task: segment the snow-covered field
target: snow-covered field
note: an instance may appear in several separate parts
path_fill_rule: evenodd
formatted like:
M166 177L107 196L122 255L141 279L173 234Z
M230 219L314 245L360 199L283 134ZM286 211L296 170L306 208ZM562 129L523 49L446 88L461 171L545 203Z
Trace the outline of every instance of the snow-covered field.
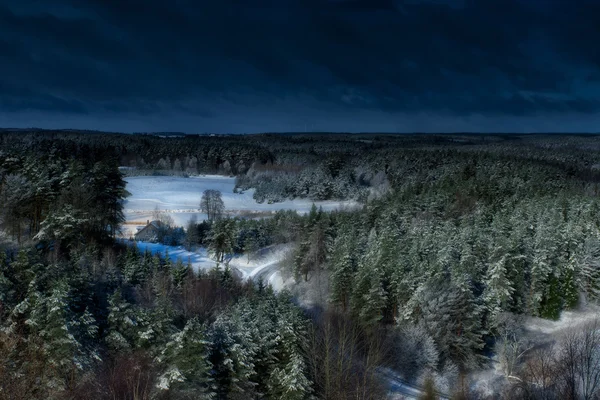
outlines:
M166 176L141 176L124 178L127 183L126 189L132 194L125 201L124 210L127 223L124 227L124 234L135 233L137 229L151 219L152 212L157 208L166 212L173 217L176 225L185 226L192 216L196 215L199 221L207 218L199 209L200 199L203 191L208 189L219 190L222 194L226 212L231 215L264 215L274 211L291 209L301 213L308 213L314 201L303 199L296 199L272 204L264 203L257 203L253 198L254 189L248 190L241 194L234 193L235 178L214 175L187 178ZM356 203L352 201L320 201L314 203L327 211L343 208L355 207Z
M122 237L127 238L132 237L139 228L145 226L147 220L151 220L153 211L158 209L167 213L173 218L176 225L184 227L194 214L199 221L207 217L198 209L203 190L211 189L221 191L227 215L248 215L264 216L278 210L294 210L302 214L310 211L313 201L304 199L289 200L278 203L257 203L253 198L254 189L240 193L233 193L236 178L212 175L196 177L146 176L126 177L127 189L132 195L125 200L124 209L126 220L122 230ZM292 247L286 245L281 245L262 249L248 259L246 255L233 257L228 264L236 270L243 279L263 280L279 290L288 283L282 274L280 264ZM164 256L168 252L170 259L174 261L181 259L185 264L189 261L195 270L215 268L216 262L209 257L205 249L200 249L194 252L186 251L183 247L169 246L154 243L136 242L140 251L149 251L153 254L159 253ZM320 201L314 203L326 211L356 207L357 203L353 201Z

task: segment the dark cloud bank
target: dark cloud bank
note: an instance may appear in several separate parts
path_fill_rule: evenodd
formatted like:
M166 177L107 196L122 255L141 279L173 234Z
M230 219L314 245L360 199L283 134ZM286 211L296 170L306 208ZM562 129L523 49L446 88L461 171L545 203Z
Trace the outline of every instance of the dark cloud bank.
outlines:
M183 0L160 1L96 0L18 1L0 0L0 125L18 127L68 127L124 131L249 132L272 131L515 131L600 131L600 3L596 0Z

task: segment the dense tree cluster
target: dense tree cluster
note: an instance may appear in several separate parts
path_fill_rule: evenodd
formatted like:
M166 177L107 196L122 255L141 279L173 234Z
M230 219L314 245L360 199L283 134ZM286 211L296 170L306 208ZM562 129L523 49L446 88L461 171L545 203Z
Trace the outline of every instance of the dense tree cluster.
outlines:
M209 189L204 191L201 197L200 203L200 207L201 211L207 215L207 220L212 222L221 218L225 208L224 203L222 199L222 195L220 191L212 189Z
M276 295L265 285L239 281L228 268L218 268L207 273L193 271L190 266L119 245L113 237L118 224L122 222L122 200L127 193L114 151L101 144L89 147L58 139L46 148L38 148L36 139L25 136L3 141L1 157L2 197L15 201L2 203L2 230L9 236L1 236L0 245L0 397L19 399L48 398L113 399L187 398L240 399L254 398L305 399L322 396L322 389L316 385L318 368L308 354L322 354L321 334L287 294ZM189 225L187 239L190 244L208 244L218 259L233 251L251 251L275 242L282 243L296 239L290 229L300 217L292 212L281 212L272 218L260 220L226 219ZM377 379L371 367L370 379L336 387L337 398L348 398L360 388L366 394ZM178 228L162 217L167 234ZM359 365L361 356L352 358Z
M0 375L4 398L53 398L59 395L69 398L252 398L306 399L314 392L306 355L309 322L285 295L277 296L270 290L236 281L229 271L218 269L208 274L197 274L181 262L174 264L131 248L120 254L108 250L102 258L88 252L72 252L69 259L49 264L42 261L36 253L24 250L2 258L1 278L2 282L0 352ZM137 397L133 395L134 387L145 392ZM136 367L127 371L123 364Z
M388 195L370 202L360 211L322 215L319 222L307 220L298 243L297 272L306 280L322 271L329 276L330 302L340 310L354 315L365 324L396 325L401 331L418 329L432 361L422 362L442 376L453 370L460 372L482 367L486 361L483 355L491 349L503 314L507 312L557 320L561 311L586 302L596 303L600 261L600 211L597 198L598 188L595 178L581 172L566 170L551 163L540 163L488 152L445 152L429 150L420 154L413 175L408 171L400 177L390 177L393 189ZM406 349L398 349L400 358L407 355Z
M82 147L78 152L71 152L70 144L62 142L54 144L42 149L34 147L0 149L0 197L2 204L0 211L0 222L4 231L19 243L32 239L52 244L57 250L61 247L68 248L74 244L95 241L105 241L113 237L123 221L122 202L127 193L125 189L125 183L119 170L116 155L101 150Z
M284 135L156 137L65 132L27 133L0 133L0 191L1 207L0 268L0 382L18 398L76 397L83 398L320 398L381 398L386 393L381 383L388 367L408 382L424 386L424 392L452 392L468 372L485 367L491 354L501 363L504 373L520 384L506 386L505 398L595 398L599 395L596 328L589 328L541 350L519 343L519 327L507 328L507 316L557 319L562 311L600 301L600 140L597 136L420 135ZM121 202L126 193L122 173L173 174L219 173L237 175L237 191L253 188L258 201L277 201L295 197L360 200L358 209L326 213L315 207L305 216L286 210L265 218L215 218L211 221L190 221L176 243L207 247L221 267L209 273L195 273L183 260L176 263L115 245L111 238L122 219ZM300 289L325 284L328 301L299 308L293 301L305 301L300 290L278 296L261 284L239 282L227 266L227 258L236 252L251 255L272 244L293 244L294 251L289 260Z

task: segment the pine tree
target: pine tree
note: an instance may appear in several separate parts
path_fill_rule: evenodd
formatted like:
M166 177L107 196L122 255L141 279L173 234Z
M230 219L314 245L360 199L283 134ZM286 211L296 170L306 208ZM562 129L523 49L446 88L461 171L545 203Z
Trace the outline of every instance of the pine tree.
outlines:
M56 378L62 381L69 379L74 370L84 370L98 357L92 350L86 349L85 342L94 340L97 333L96 322L90 313L85 311L80 315L74 314L70 307L69 286L66 281L62 280L55 283L49 296L44 299L37 295L37 300L32 301L28 323L43 341L43 348L49 364Z
M246 395L253 393L256 385L255 380L255 366L253 361L257 351L256 344L252 342L251 326L244 325L239 315L233 313L232 315L220 314L210 328L208 336L211 346L209 359L213 366L213 374L218 398L227 398L230 394L241 393L246 393Z
M127 248L127 251L124 258L123 263L122 269L123 275L127 282L133 285L136 285L142 282L145 277L143 267L142 261L137 247L135 244L132 246Z
M555 309L557 292L553 291L549 291L547 285L551 279L551 275L556 273L555 266L556 256L558 252L557 244L555 240L556 232L556 226L553 222L554 216L541 215L542 218L548 218L552 220L546 220L538 221L533 236L533 247L531 257L530 283L528 301L528 310L531 315L540 315L542 303L552 303Z
M12 273L15 286L15 296L17 301L21 301L25 297L29 290L29 287L35 276L37 276L41 269L41 265L30 259L26 250L22 249L17 254L17 258L10 263L10 269Z
M463 368L470 368L478 365L480 357L478 353L483 347L480 309L476 302L467 279L463 278L449 283L445 280L432 281L420 288L406 306L404 317L422 326L435 341L443 360L451 359Z
M138 318L142 323L142 327L138 332L137 342L136 345L143 348L148 349L155 352L163 346L175 332L175 328L173 322L175 316L175 312L169 299L161 295L158 295L152 308L148 310L144 310Z
M368 242L367 248L367 252L361 261L354 279L353 290L351 301L351 308L358 316L363 323L367 325L373 325L382 319L388 295L384 289L382 283L383 277L381 253L381 247L375 232L371 232Z
M190 272L190 264L184 264L180 257L178 259L174 266L171 270L171 274L173 281L173 285L177 288L181 288L181 286L186 277Z
M15 300L15 287L13 283L9 278L12 275L9 266L8 262L6 259L4 251L0 248L0 320L4 320L4 314L8 312L14 304Z
M270 377L270 397L274 399L288 400L300 400L308 398L312 392L311 381L307 378L306 371L307 367L305 361L301 355L297 353L292 353L286 361L283 367L278 367L273 370Z
M496 318L501 311L508 311L509 306L514 289L510 281L506 266L507 255L503 254L504 250L500 247L494 251L496 260L492 262L489 268L485 283L484 300L489 313L489 317L492 326L494 326Z
M347 309L352 291L354 274L356 270L356 262L352 256L352 255L346 253L342 255L340 259L337 259L331 267L332 270L331 275L331 301L335 304L341 306L344 311Z
M278 340L276 358L276 362L269 375L268 389L269 397L277 399L307 399L312 393L312 384L308 376L308 366L302 352L306 347L306 334L305 324L298 312L289 302L280 301L276 309L277 314L276 332Z
M208 343L205 338L204 328L195 317L186 322L183 330L174 334L164 348L158 358L159 362L164 366L164 371L160 379L159 388L164 389L173 389L191 395L195 398L202 399L209 399L213 397L213 387L210 375L212 366L208 359Z
M577 275L575 279L580 291L586 295L589 300L595 300L600 298L600 240L592 237L586 240L583 244L581 251L575 256L573 261L577 266L575 270Z
M304 281L308 281L308 276L311 270L312 270L311 261L308 257L308 255L310 248L310 242L307 236L306 238L299 243L295 251L294 260L294 274L297 281L302 277L304 278Z
M352 231L348 233L344 232L339 235L334 242L331 256L328 267L330 271L330 285L331 301L335 304L339 305L345 311L349 304L353 286L353 282L357 267L357 260L355 255L357 251L356 241L354 237L356 232Z
M134 349L140 327L140 322L132 305L122 298L121 290L117 290L109 297L108 316L107 320L108 324L107 333L105 340L110 348L119 351Z

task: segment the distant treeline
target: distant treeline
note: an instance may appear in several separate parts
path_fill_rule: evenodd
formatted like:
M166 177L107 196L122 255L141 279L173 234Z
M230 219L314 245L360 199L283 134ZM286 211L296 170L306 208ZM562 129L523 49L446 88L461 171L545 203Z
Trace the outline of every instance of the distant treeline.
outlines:
M91 152L108 154L117 160L120 166L129 167L124 174L171 174L175 175L220 174L237 176L237 190L255 188L255 200L275 202L297 197L319 200L352 198L362 200L380 195L409 174L427 167L421 161L423 153L433 153L436 157L428 157L433 166L446 162L445 155L450 152L465 157L488 157L499 160L528 160L530 165L551 165L589 181L600 181L599 142L596 136L582 135L444 135L326 134L283 135L273 134L249 135L183 135L179 136L149 135L127 135L62 131L0 132L0 148L7 150L41 149L54 148L59 140L60 147L74 156Z

